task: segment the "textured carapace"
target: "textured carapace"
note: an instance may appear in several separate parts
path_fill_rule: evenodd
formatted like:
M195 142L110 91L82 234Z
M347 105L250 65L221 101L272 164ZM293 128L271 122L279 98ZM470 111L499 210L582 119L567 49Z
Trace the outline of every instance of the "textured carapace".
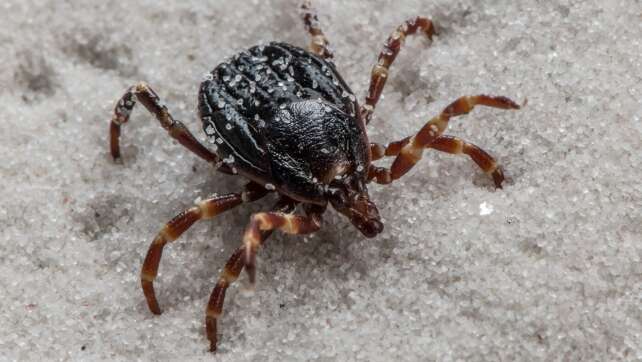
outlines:
M363 185L367 182L368 152L368 141L355 96L336 70L334 64L305 50L283 43L269 43L240 53L215 68L202 83L199 92L199 110L205 131L215 151L222 161L235 171L269 189L274 189L298 201L323 205L327 203L329 190L334 186L343 185L342 179L348 177L360 180Z

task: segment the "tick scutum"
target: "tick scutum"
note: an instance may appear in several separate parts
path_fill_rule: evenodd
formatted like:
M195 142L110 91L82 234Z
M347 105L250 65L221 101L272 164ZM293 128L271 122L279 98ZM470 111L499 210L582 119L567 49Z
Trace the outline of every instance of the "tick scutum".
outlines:
M323 189L339 164L347 170L355 170L360 164L364 169L367 165L367 139L354 94L336 70L335 65L303 49L288 44L274 43L256 46L235 55L208 74L201 85L199 93L199 110L205 132L219 157L236 172L264 185L273 186L300 201L324 202Z

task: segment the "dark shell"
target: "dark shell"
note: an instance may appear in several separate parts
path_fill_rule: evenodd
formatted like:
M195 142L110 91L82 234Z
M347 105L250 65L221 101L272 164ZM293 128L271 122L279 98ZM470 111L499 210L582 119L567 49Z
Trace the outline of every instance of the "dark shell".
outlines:
M334 65L305 50L283 43L270 43L263 46L256 46L236 55L230 60L217 66L202 83L199 92L199 110L204 129L217 153L233 170L270 188L275 187L281 192L301 201L324 203L324 190L332 180L350 174L364 176L368 161L367 138L362 122L357 114L358 106L354 95L336 70Z

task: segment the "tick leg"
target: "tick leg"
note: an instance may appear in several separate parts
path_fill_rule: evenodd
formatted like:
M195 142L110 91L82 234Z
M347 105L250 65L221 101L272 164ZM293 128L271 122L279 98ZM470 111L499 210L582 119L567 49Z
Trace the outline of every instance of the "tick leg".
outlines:
M320 26L316 12L313 8L310 0L304 0L301 6L301 16L306 29L312 38L308 49L313 53L318 55L325 59L333 59L333 54L329 47L329 43Z
M152 313L157 314L161 313L155 293L153 283L158 273L159 264L162 256L164 246L169 242L176 240L180 235L188 229L197 221L204 219L210 219L221 213L237 206L245 201L254 201L264 196L268 191L257 184L250 183L242 193L235 193L213 197L202 201L198 203L194 206L180 213L165 225L154 239L149 248L142 267L141 276L141 281L142 287L148 306Z
M263 212L252 215L251 220L244 233L243 242L245 246L245 260L246 270L251 284L255 284L256 264L256 253L265 241L261 233L267 231L280 230L285 233L299 235L312 233L320 229L321 221L321 216L325 208L310 212L305 216L287 214L280 212Z
M128 89L115 106L114 113L110 123L110 151L114 159L119 159L121 155L119 141L121 130L121 125L127 122L137 100L141 102L146 109L156 117L160 124L169 134L174 139L204 160L217 166L219 165L219 159L217 155L213 153L200 143L192 134L183 123L173 118L166 107L151 87L143 82L141 82ZM219 168L225 172L230 172L227 166L223 165Z
M469 143L459 138L451 136L441 136L432 143L430 147L431 148L444 152L452 154L467 154L482 170L484 172L492 177L496 188L502 188L502 183L504 180L504 175L501 167L492 156L491 156L484 150L475 144Z
M218 336L217 335L217 320L222 313L226 290L238 277L245 264L245 245L241 245L232 255L227 261L210 296L206 311L206 331L207 337L210 342L210 351L215 351L217 347ZM289 213L293 211L296 206L297 202L284 197L278 201L273 210L285 213ZM261 231L261 238L264 240L268 238L273 231Z
M388 38L378 58L377 64L373 68L371 74L371 80L367 97L360 111L363 119L365 120L366 124L370 122L375 107L380 98L385 84L388 77L389 68L396 58L407 35L413 35L419 31L424 33L430 40L435 33L433 24L429 19L422 17L416 17L406 21L395 30Z
M383 155L389 156L397 155L390 169L371 165L369 172L369 179L382 184L388 184L404 175L421 159L424 148L442 148L442 150L455 146L459 146L456 141L445 141L438 143L437 147L433 147L433 143L440 138L446 128L451 117L469 113L477 105L481 105L504 109L520 109L516 103L506 97L498 96L476 95L478 96L465 96L458 99L445 108L439 116L433 118L423 126L416 135L390 144L383 151ZM493 159L475 145L474 147L468 149L469 154L475 161L475 157L482 161ZM380 147L370 151L375 157L382 154ZM497 180L493 174L496 184ZM481 167L486 170L489 168Z
M491 176L497 188L501 188L504 177L502 169L492 156L478 146L456 137L446 135L442 135L434 140L428 147L433 149L452 154L466 154L487 174ZM379 159L385 156L397 156L404 145L407 144L410 138L406 138L402 140L390 143L385 147L379 144L371 143L371 153L373 156L373 160Z
M217 333L217 319L221 316L226 290L238 277L244 265L244 255L245 253L244 246L240 246L231 256L226 263L223 270L220 274L217 283L210 296L206 311L206 333L207 337L210 342L210 352L216 351L218 338Z

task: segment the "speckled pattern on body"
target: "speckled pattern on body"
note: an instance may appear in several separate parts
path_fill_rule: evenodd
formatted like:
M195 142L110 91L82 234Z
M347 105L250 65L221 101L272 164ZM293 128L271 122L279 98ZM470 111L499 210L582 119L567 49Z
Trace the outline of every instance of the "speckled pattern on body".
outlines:
M212 148L232 170L271 188L314 202L323 202L326 184L323 179L333 165L349 163L363 172L367 161L367 138L357 114L356 97L337 71L333 63L295 46L274 42L254 47L235 55L215 68L201 84L199 92L199 114ZM306 116L298 116L302 111Z

